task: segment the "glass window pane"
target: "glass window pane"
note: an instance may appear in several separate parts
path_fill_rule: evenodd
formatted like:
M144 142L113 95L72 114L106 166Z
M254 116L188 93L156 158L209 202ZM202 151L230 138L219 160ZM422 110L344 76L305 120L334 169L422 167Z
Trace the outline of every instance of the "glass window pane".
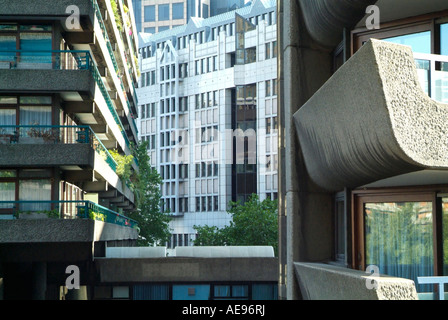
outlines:
M441 25L441 54L444 55L448 55L448 23Z
M165 21L170 19L169 14L169 4L165 4L163 5L158 5L158 21ZM159 28L160 30L160 27Z
M52 100L50 96L21 96L20 99L20 103L23 104L51 104L52 102Z
M51 107L47 106L20 106L20 125L51 125Z
M0 201L14 201L15 199L15 182L0 182ZM9 209L14 207L14 203L0 203L0 209Z
M418 276L433 276L433 235L432 202L394 202L392 203L365 203L365 231L366 253L366 265L374 265L378 266L380 273L414 280L418 292L432 292L431 285L419 285L417 280Z
M230 297L230 286L228 285L215 285L214 288L214 296L217 297Z
M21 180L19 183L19 201L30 201L32 202L20 203L20 211L35 211L50 210L51 207L50 202L39 203L35 202L33 203L32 201L51 201L51 184L50 180Z
M172 6L172 11L173 19L183 19L184 17L184 3L173 3Z
M147 22L151 22L155 21L155 7L154 5L144 6L144 21Z
M0 125L8 125L6 126L15 125L16 123L16 110L14 109L0 109ZM0 129L0 134L2 131L0 127Z
M385 41L391 42L399 44L406 45L410 46L414 52L420 53L431 54L431 34L429 30L424 32L404 35L395 37L388 38L382 39Z

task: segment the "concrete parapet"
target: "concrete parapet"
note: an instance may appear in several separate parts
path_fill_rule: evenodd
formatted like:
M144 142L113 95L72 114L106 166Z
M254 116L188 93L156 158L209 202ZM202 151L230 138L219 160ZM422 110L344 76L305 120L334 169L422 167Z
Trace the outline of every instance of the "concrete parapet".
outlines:
M303 298L307 300L418 300L415 284L412 280L381 275L379 276L371 276L366 272L320 263L301 263L295 262L294 267L295 271Z

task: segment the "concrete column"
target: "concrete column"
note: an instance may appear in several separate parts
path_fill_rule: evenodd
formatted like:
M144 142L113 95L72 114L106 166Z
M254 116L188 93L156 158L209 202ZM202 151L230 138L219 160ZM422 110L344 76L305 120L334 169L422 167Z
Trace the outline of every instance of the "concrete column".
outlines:
M32 297L32 300L46 300L47 278L47 264L44 262L36 262L32 264L32 289L31 293Z
M301 9L297 1L277 1L278 17L278 40L280 53L278 63L279 97L278 103L279 117L279 250L279 298L291 300L301 298L300 292L294 271L293 263L300 261L320 261L331 258L332 238L332 195L324 192L315 186L308 176L301 150L292 118L294 113L314 94L331 75L332 63L331 50L320 46L310 37L304 24Z

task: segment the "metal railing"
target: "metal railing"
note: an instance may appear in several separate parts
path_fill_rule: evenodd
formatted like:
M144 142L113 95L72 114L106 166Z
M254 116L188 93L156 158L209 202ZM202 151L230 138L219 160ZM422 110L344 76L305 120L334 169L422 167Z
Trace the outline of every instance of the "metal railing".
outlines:
M0 125L0 145L3 144L74 144L78 143L89 144L106 162L115 173L118 165L112 156L92 129L88 126L70 126L38 125Z
M98 69L96 64L92 58L89 51L24 51L20 50L4 51L0 50L0 69L42 69L65 70L90 70L93 77L100 90L108 108L112 115L125 141L126 145L130 148L130 142L124 129L124 127L118 115L107 88Z
M77 201L37 201L30 200L32 201L0 201L0 216L8 216L14 219L31 219L42 218L65 219L91 219L133 228L137 228L138 224L135 220L120 214L112 210L92 202L83 200Z
M414 53L414 58L415 58L418 76L423 89L431 98L439 102L448 103L448 56L429 54Z
M45 50L28 51L20 50L12 50L6 51L0 50L0 69L41 69L64 70L88 70L92 60L89 51L70 50L51 50L53 51Z

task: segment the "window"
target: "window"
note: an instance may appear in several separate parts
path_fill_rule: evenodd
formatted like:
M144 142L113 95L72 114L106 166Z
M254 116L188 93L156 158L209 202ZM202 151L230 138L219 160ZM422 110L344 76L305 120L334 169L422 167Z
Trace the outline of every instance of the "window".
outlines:
M0 24L0 49L13 51L18 49L22 51L20 55L20 59L15 59L16 53L14 52L8 53L6 52L0 53L0 61L5 61L14 62L18 64L23 63L33 63L35 68L42 66L46 68L46 64L51 63L52 59L50 51L52 50L52 25L41 25L37 24L31 25L7 24Z
M270 48L271 44L270 43L266 43L265 46L265 57L266 61L268 58L269 60L271 56L271 52Z
M167 26L159 26L158 28L158 32L161 32L169 29L171 27Z
M173 3L172 6L172 19L184 19L184 3Z
M414 52L430 54L431 52L431 31L422 32L402 35L393 37L383 38L384 41L386 41L404 45L410 46Z
M265 96L267 97L271 96L271 84L270 80L266 81L265 82Z
M158 5L158 21L165 21L170 19L169 8L169 4L164 4L162 5ZM160 27L159 28L160 30Z
M151 22L155 21L155 5L144 6L144 21L147 22Z
M444 55L448 55L448 23L447 23L440 26L440 40L441 54Z
M146 27L148 28L144 28L144 32L147 33L155 34L154 33L156 32L155 27Z
M437 198L435 193L421 193L385 194L372 191L372 193L363 193L355 194L355 204L356 216L354 229L357 230L355 234L355 251L352 255L355 267L364 270L367 265L374 265L378 267L380 273L414 280L418 294L433 291L432 285L419 285L416 277L443 274L444 270L439 268L436 260L439 255L435 250L441 250L442 244L434 245L433 240L439 238L434 236L435 231L432 225L441 224L444 220L434 223L434 219L438 217L436 203L441 202L440 208L443 208L444 199Z

